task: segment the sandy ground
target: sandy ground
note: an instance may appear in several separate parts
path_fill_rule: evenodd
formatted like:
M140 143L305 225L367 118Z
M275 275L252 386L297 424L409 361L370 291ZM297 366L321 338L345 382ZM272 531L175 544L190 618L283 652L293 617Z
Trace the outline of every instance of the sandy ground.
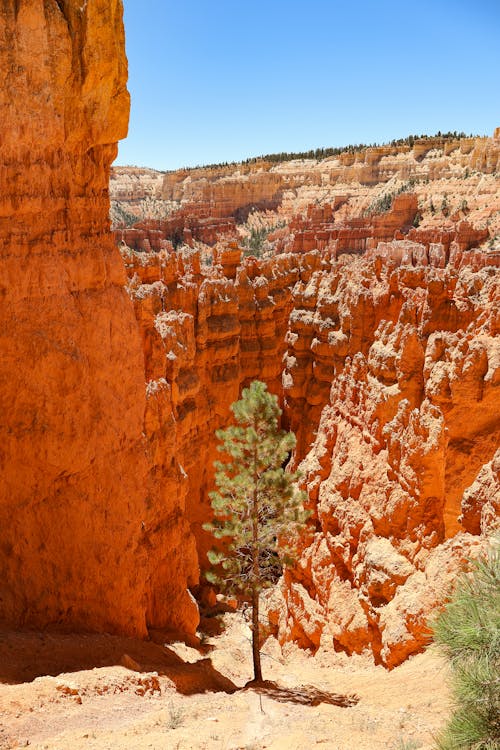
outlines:
M263 666L264 677L291 689L310 684L322 690L359 696L359 704L348 709L326 704L313 707L290 702L281 702L250 689L238 690L252 677L249 627L240 614L225 614L222 634L202 637L202 646L194 648L178 641L165 646L109 636L0 633L0 750L28 747L38 750L233 750L240 749L305 750L315 746L333 750L431 750L436 730L445 722L448 712L447 672L445 664L433 650L414 657L391 673L373 665L369 658L319 652L315 657L292 646L284 655L272 638L264 645ZM154 640L165 641L159 633Z

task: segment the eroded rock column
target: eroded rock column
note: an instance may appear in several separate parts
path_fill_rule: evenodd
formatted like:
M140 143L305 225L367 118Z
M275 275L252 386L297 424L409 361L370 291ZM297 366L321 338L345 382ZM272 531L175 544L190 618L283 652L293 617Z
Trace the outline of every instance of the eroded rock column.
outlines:
M6 77L0 90L0 354L0 622L16 627L49 625L145 635L147 625L171 625L192 631L196 624L196 608L186 592L186 582L196 580L196 566L189 554L189 533L176 498L163 497L161 479L153 475L144 435L145 385L143 353L132 305L124 289L124 268L109 231L108 168L116 154L116 142L127 133L129 105L121 1L91 0L82 4L60 0L0 0L0 67Z

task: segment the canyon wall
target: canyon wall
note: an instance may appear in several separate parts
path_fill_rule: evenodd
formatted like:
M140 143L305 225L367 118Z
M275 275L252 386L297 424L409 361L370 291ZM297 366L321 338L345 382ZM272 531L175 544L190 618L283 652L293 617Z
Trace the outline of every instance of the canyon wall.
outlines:
M481 549L476 534L494 527L500 515L500 476L498 471L500 372L500 275L493 265L475 271L475 253L461 254L457 247L446 265L403 257L406 243L396 241L358 258L345 258L329 271L316 271L307 286L296 285L288 336L289 346L283 380L290 424L299 434L299 464L312 513L310 536L302 539L299 565L285 576L282 589L285 604L271 612L282 641L292 639L312 648L329 645L350 652L371 649L377 659L391 668L426 644L426 618L439 603L467 555Z
M450 206L450 217L456 210L464 210L473 224L490 217L493 235L500 233L500 217L487 202L488 196L498 209L497 175L500 162L500 140L496 130L492 137L455 138L427 138L415 141L414 145L391 145L367 148L354 152L345 152L321 160L299 159L277 163L258 160L254 163L226 165L179 170L162 174L136 168L117 167L113 169L111 182L112 214L116 226L142 219L162 219L187 205L194 205L216 218L246 216L250 210L278 209L279 219L289 219L312 203L317 207L342 197L346 199L343 214L350 217L361 216L374 199L411 181L418 196L420 209L433 207L433 215L426 215L426 221L436 226L444 221L440 210L443 200Z
M235 247L220 251L215 268L201 272L199 253L194 252L184 259L170 249L147 253L122 249L129 280L129 292L133 300L143 339L147 386L147 409L146 430L159 473L170 474L172 495L176 493L180 484L185 495L187 514L196 537L201 565L206 568L205 553L214 540L202 530L202 524L210 518L209 490L213 488L213 462L217 456L215 430L226 425L230 418L230 404L239 397L242 387L255 379L266 380L270 390L281 397L281 365L285 348L285 334L292 301L292 289L298 279L308 279L318 257L300 259L288 254L261 264L250 257L240 264L240 250Z
M500 331L500 276L492 258L483 250L462 250L456 238L447 249L445 244L424 245L410 240L385 241L363 254L333 256L328 250L283 254L267 259L243 258L237 245L218 250L211 267L202 267L198 250L182 255L166 248L149 252L121 249L129 277L129 289L142 330L148 385L149 436L161 471L180 460L186 492L186 508L196 538L201 567L207 568L205 553L212 542L201 526L210 516L208 493L213 486L214 432L230 420L229 405L253 378L265 379L284 407L284 422L297 433L297 448L292 462L300 467L312 514L308 532L300 541L299 564L285 576L267 607L269 620L281 642L294 641L307 648L329 647L353 653L370 649L376 660L391 668L426 644L426 619L442 601L466 557L484 549L484 536L497 524L500 511L499 443ZM172 475L172 492L179 478Z
M391 668L426 645L426 619L443 601L468 556L479 554L500 515L499 443L500 321L500 194L497 174L499 143L495 137L449 141L427 139L410 147L377 148L328 160L186 170L165 175L162 199L169 217L148 219L114 231L129 275L129 288L142 334L148 386L147 433L160 474L180 461L182 478L171 472L172 491L181 483L202 569L207 568L206 550L212 542L201 526L210 516L209 491L213 487L214 431L230 420L229 406L252 378L264 379L283 405L283 423L298 435L292 465L300 467L311 513L308 533L301 538L297 567L288 571L265 605L270 626L283 644L293 640L306 648L332 648L350 653L370 651L377 662ZM252 257L248 239L260 233L267 241L255 246L260 257Z
M2 122L0 224L0 350L0 460L1 482L0 509L0 619L1 625L111 631L144 636L147 625L179 627L192 632L197 625L197 610L185 587L197 579L197 563L188 525L184 519L181 493L166 494L164 477L158 476L144 434L145 400L144 365L140 336L132 304L124 288L125 272L109 228L108 171L117 151L115 142L127 133L129 103L121 3L116 0L89 0L82 4L44 0L2 0L0 8L0 66L5 76L0 93L0 113Z

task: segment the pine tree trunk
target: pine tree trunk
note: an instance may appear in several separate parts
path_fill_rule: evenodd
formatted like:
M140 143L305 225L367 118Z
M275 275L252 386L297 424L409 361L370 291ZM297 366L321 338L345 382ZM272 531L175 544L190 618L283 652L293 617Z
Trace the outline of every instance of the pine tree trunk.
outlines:
M254 675L254 679L261 681L262 679L260 652L259 623L259 593L258 589L254 587L252 594L252 646Z
M252 523L252 575L253 579L252 584L252 646L254 673L254 680L262 680L260 653L259 622L259 579L260 575L258 533L259 529L258 484L257 459L257 452L255 448L254 453L254 461Z

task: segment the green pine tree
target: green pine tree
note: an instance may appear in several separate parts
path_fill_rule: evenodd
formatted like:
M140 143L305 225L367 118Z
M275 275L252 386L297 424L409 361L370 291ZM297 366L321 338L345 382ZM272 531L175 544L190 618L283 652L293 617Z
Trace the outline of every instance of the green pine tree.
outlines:
M214 522L205 524L204 529L212 532L216 538L222 540L220 548L209 553L209 560L217 568L207 573L208 580L221 586L225 591L239 594L252 603L252 650L255 681L262 681L259 628L259 596L261 591L275 582L277 567L294 564L294 541L308 514L303 508L304 493L297 490L298 473L287 472L283 467L295 445L295 435L279 428L278 420L281 414L276 397L268 392L266 384L255 380L242 394L242 398L231 406L236 424L224 430L218 430L216 434L221 443L218 448L229 460L215 462L215 480L217 489L211 493Z
M435 639L449 660L452 672L452 686L455 709L448 725L438 739L438 750L498 750L500 746L500 536L496 536L488 555L473 563L472 575L460 579L452 597L433 625Z

